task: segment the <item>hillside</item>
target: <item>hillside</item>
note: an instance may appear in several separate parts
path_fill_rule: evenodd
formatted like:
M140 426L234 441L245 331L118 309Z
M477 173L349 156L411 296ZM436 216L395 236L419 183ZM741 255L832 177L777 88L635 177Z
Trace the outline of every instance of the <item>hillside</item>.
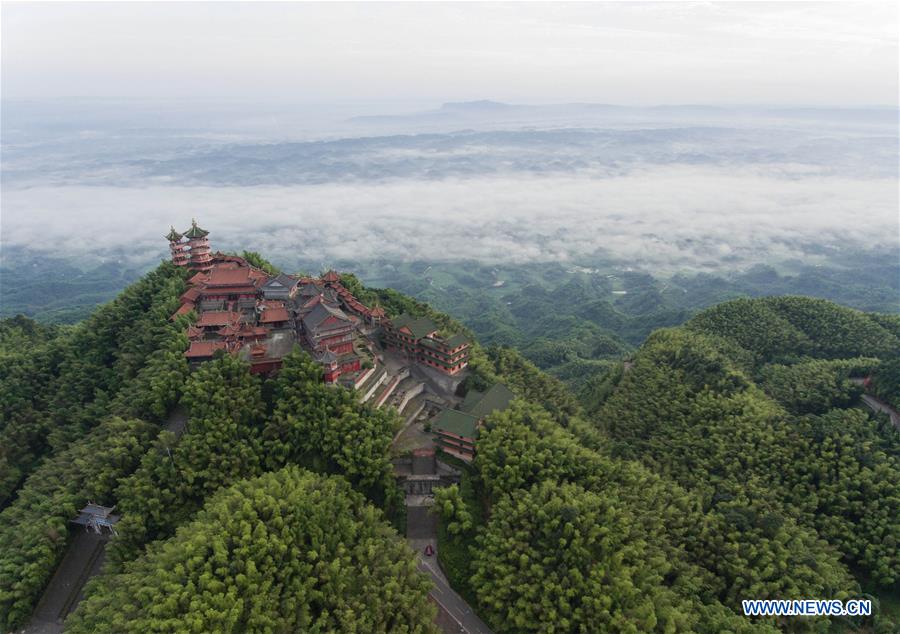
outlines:
M790 294L813 295L866 311L896 312L900 275L893 252L843 250L823 253L824 264L796 261L775 267L759 265L743 270L664 276L656 268L636 269L600 255L576 264L563 265L555 262L508 264L500 263L390 260L364 261L340 260L334 264L344 270L355 271L370 286L389 287L442 311L468 326L483 344L513 346L541 369L557 377L576 391L591 374L605 371L641 344L654 329L682 324L700 310L734 298ZM17 283L0 285L0 316L27 315L42 323L71 323L87 316L97 303L111 299L140 273L113 263L78 268L70 261L16 248L0 264L0 277ZM319 270L320 261L297 261L283 256L278 262L284 270Z
M683 326L655 332L632 356L587 383L578 397L512 349L474 345L462 391L504 383L516 397L509 409L489 415L477 438L477 455L470 466L447 459L462 471L461 484L438 490L440 562L453 585L497 632L648 631L744 632L815 628L823 623L778 623L739 616L740 598L856 597L865 592L882 598L876 616L861 620L833 619L832 627L887 632L900 621L895 613L900 555L900 437L887 420L857 407L861 388L847 379L873 373L875 389L890 397L900 335L900 319L850 310L823 301L791 297L730 302L702 312ZM188 274L166 262L75 326L45 327L20 317L0 322L0 448L0 632L26 623L72 538L66 524L87 501L113 506L122 516L108 550L106 566L66 625L74 632L191 628L209 631L433 631L427 580L415 570L413 553L396 534L405 524L401 493L391 465L393 437L402 424L395 410L360 402L351 390L322 383L322 366L297 348L271 376L255 374L241 357L221 353L191 371L185 358L191 314L173 318ZM469 332L451 319L395 291L370 289L346 274L341 281L362 302L383 306L390 318L405 312L432 318L444 331ZM180 410L188 415L183 431L171 424Z

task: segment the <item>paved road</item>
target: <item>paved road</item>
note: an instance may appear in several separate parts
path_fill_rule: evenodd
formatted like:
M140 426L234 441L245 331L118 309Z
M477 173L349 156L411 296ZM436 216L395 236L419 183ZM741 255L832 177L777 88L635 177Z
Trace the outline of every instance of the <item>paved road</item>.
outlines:
M887 404L875 397L865 393L862 397L863 403L872 410L877 413L884 413L888 415L893 425L900 430L900 414L894 409ZM864 385L864 379L854 377L849 380L858 385Z
M876 412L880 412L888 414L892 423L896 428L900 429L900 414L885 403L874 397L869 395L863 395L862 398L863 402L871 409Z
M88 580L99 573L103 563L108 536L103 536L81 529L74 529L73 536L61 561L36 607L28 626L23 630L21 634L57 634L62 632L62 625L66 617L72 612L83 597L83 587ZM166 429L179 437L185 432L188 418L185 410L179 407L171 412L167 420Z
M432 579L434 587L429 597L438 605L439 614L437 623L446 634L492 634L490 628L479 618L465 601L452 589L437 562L436 540L430 539L409 539L410 545L416 550L417 554L419 569L428 574ZM424 556L424 547L430 543L435 550L435 554L431 556Z
M103 563L107 538L79 528L74 530L74 535L61 562L43 594L33 614L30 622L23 632L27 634L57 634L63 631L63 621L75 608L83 597L83 589L87 580L98 573Z

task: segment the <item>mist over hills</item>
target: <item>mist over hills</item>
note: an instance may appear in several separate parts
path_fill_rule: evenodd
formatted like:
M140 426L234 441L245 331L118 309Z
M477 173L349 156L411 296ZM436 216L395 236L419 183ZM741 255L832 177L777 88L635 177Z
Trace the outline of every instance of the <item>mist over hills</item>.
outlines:
M263 250L287 270L347 261L364 275L370 263L405 265L419 261L500 265L544 263L640 270L657 277L703 272L726 276L762 264L784 271L798 270L791 262L842 270L839 258L865 252L889 269L883 288L892 288L898 276L897 111L891 108L787 108L684 106L634 107L594 104L526 105L487 101L448 103L438 107L395 104L316 106L74 100L50 102L4 102L2 184L3 227L0 266L8 276L15 258L26 264L50 254L88 271L105 262L123 262L126 269L147 270L167 253L160 232L196 217L212 231L216 248Z

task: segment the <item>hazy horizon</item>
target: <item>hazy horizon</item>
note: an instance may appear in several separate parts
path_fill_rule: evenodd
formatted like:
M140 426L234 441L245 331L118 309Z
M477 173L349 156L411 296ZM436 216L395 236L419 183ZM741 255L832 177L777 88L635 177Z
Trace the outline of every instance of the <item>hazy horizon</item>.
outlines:
M83 258L123 257L116 240L97 240L98 234L128 232L130 260L147 267L166 250L161 235L197 216L220 248L261 250L284 262L374 258L471 260L497 262L609 260L658 272L723 270L793 259L817 260L822 249L885 249L893 255L900 247L898 210L897 8L891 3L830 3L358 4L2 4L2 245Z

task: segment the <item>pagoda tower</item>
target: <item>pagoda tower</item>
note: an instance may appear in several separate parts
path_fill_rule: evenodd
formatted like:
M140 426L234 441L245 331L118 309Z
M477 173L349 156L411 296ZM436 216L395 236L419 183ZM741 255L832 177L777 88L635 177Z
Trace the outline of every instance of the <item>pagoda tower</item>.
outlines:
M192 218L192 226L184 235L188 240L188 245L190 249L190 265L194 270L203 271L207 271L211 268L212 264L209 241L207 237L209 232L200 228L197 224L196 220Z
M189 261L188 247L188 243L183 241L183 235L174 230L174 227L170 227L170 232L166 237L169 241L172 262L177 266L187 266Z

